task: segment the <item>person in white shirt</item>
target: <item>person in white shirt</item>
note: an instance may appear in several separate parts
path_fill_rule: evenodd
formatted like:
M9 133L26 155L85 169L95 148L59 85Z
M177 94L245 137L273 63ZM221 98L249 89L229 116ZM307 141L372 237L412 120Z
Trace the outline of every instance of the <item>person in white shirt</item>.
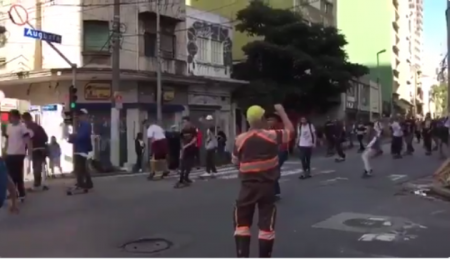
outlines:
M18 110L11 110L9 114L9 119L10 123L8 124L6 129L5 136L7 139L6 154L5 163L11 178L16 186L19 194L19 197L23 202L25 197L24 178L24 160L28 151L31 152L32 148L31 138L32 136L32 132L28 130L26 126L20 121L21 115Z
M156 124L150 124L147 130L148 147L150 147L151 154L150 155L152 168L148 179L153 179L156 173L156 161L162 168L163 172L161 176L162 178L168 175L170 173L167 169L167 161L166 161L168 153L168 145L164 129L160 126Z
M312 151L316 144L317 137L316 136L316 130L314 126L304 117L302 117L298 126L297 131L298 138L297 139L297 145L299 149L300 155L300 159L302 164L303 170L303 174L300 175L299 179L306 179L311 177L311 161Z
M369 123L367 126L367 133L368 141L369 141L365 149L362 154L362 158L364 166L364 172L362 177L365 178L372 176L372 169L370 163L370 158L377 154L378 150L375 148L376 144L379 140L380 136L378 132L375 128L373 123Z
M391 126L392 134L391 151L394 159L395 158L400 158L403 156L401 155L403 144L403 138L404 134L402 124L400 120L396 117L394 117L392 122L390 126Z
M374 124L373 127L378 138L381 139L383 134L383 124L381 120L382 119L377 119ZM383 151L381 148L380 141L376 141L373 145L372 149L376 150L376 155L380 155L384 152Z

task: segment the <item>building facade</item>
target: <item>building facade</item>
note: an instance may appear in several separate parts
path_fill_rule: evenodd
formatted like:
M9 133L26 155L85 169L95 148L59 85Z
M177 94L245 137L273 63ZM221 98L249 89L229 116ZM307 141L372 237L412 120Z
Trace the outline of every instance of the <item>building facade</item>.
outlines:
M72 63L76 64L76 86L78 90L78 107L89 109L96 131L106 139L107 147L110 133L111 100L115 93L111 88L112 72L112 42L113 0L104 0L101 4L93 0L66 0L37 2L29 0L23 0L19 3L26 9L34 11L28 13L30 24L36 29L60 35L62 39L62 44L55 44L58 50ZM143 132L142 120L156 120L156 73L157 69L156 26L156 1L135 1L120 5L121 18L120 23L120 88L118 92L122 97L123 107L121 111L120 134L121 165L126 162L135 163L134 139L137 132ZM161 18L161 44L160 44L163 98L163 128L180 123L182 116L189 115L200 106L203 111L215 111L231 104L231 90L242 82L227 80L224 73L222 77L197 70L192 73L187 51L188 41L188 33L185 0L161 0L159 7ZM6 61L0 68L0 88L9 97L31 101L35 105L40 105L67 102L68 88L72 83L73 71L68 63L62 58L45 42L24 37L24 27L18 26L6 19L7 34L5 43L0 46L0 54ZM4 4L0 10L5 12L12 6ZM207 113L193 113L192 116L203 116ZM203 45L197 49L203 51Z
M422 32L422 4L419 0L403 1L395 0L363 1L339 0L337 8L337 26L345 35L348 42L347 51L350 61L362 64L370 68L370 79L380 84L382 88L383 111L390 114L391 101L405 109L414 103L420 104L420 101L414 101L420 87L421 59L422 54L421 50ZM365 26L354 26L359 21L364 21ZM369 31L372 37L360 37ZM359 10L356 14L355 9Z
M336 0L319 0L315 1L295 0L279 0L275 1L266 1L269 5L275 8L288 9L301 12L306 20L309 22L327 24L325 25L333 26L336 22ZM237 12L245 8L249 4L250 0L223 0L219 1L203 0L186 0L186 5L191 6L197 9L205 11L211 11L229 19L232 26L236 23L232 22L235 20ZM234 61L240 61L244 59L244 54L242 51L242 47L247 43L256 38L250 37L245 33L235 32L234 36L233 53L233 57Z

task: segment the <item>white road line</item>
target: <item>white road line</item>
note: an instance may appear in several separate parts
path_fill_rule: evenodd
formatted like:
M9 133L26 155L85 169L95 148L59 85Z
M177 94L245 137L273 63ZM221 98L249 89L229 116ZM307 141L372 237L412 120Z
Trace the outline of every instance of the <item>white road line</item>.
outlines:
M392 174L387 177L392 181L397 181L406 177L408 176L406 175Z

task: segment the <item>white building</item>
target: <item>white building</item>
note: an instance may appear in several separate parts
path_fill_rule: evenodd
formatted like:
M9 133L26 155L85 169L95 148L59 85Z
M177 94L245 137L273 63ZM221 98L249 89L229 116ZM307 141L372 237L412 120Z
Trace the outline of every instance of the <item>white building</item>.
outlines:
M421 98L420 79L422 66L423 16L423 0L410 0L408 1L398 1L398 7L395 7L395 19L394 26L392 31L395 41L393 45L393 64L397 64L394 70L394 83L397 89L398 98L419 106L418 112L423 101ZM416 97L416 101L413 101L414 97Z
M28 11L30 24L37 29L62 36L62 44L54 44L71 62L77 64L76 83L78 90L78 107L88 108L94 121L100 125L108 125L111 111L112 49L113 0L63 0L43 1L39 5L33 0L23 0L19 3ZM141 126L144 119L156 117L156 71L157 65L156 52L156 1L122 1L120 7L121 16L120 87L119 92L122 96L123 106L121 128L121 147L127 150L121 156L121 162L135 162L134 139L136 133L142 130ZM230 112L231 100L231 89L244 82L229 80L216 80L215 74L199 73L188 73L186 13L185 0L161 0L159 5L161 17L161 39L163 102L163 127L179 123L182 116L189 114L196 121L207 113L219 112L225 106ZM5 45L0 39L0 62L3 57L6 62L0 69L0 89L4 91L7 97L28 100L35 105L67 102L68 87L72 82L72 68L49 45L41 41L24 37L24 28L30 26L18 26L9 21L8 17L3 17L7 31ZM4 4L0 9L4 13L11 9L11 4Z

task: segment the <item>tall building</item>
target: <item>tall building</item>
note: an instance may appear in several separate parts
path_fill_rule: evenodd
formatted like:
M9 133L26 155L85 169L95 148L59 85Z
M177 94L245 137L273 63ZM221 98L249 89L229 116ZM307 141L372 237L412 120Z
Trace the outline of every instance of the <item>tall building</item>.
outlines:
M365 65L370 68L370 79L380 83L382 90L383 112L390 113L391 100L394 100L395 106L399 105L403 109L408 109L414 102L413 98L421 95L413 90L420 87L420 77L422 49L422 33L423 5L422 0L412 0L408 1L390 0L366 1L339 0L337 8L337 26L345 35L348 42L347 51L350 61ZM364 26L359 25L363 20ZM421 101L416 102L419 106Z
M306 20L313 23L321 23L332 26L336 23L336 0L278 0L274 1L265 1L275 8L288 9L301 12ZM251 0L223 0L219 1L205 0L186 0L186 5L191 6L197 9L218 14L229 19L231 26L235 24L236 15L238 11L244 9L249 4ZM245 58L242 48L244 45L254 38L248 36L244 33L236 32L234 33L233 48L233 57L234 61L239 61Z

